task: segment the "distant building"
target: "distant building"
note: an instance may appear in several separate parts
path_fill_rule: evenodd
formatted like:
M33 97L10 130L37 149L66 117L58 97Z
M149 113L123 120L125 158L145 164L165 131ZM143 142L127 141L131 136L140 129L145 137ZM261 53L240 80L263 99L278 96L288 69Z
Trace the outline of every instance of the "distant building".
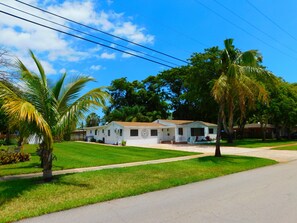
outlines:
M215 124L200 121L178 120L165 120L159 119L153 122L126 122L114 121L104 126L87 127L83 130L86 130L86 138L89 142L92 139L109 144L121 144L122 141L126 141L126 145L152 144L165 143L193 143L205 141L216 138L217 130L217 125Z

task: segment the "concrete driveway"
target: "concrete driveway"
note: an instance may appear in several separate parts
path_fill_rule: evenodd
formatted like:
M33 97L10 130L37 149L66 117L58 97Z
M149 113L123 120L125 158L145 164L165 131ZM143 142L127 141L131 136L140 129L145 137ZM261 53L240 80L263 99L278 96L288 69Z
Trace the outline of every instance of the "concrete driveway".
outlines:
M249 223L253 222L262 223L278 223L282 222L289 223L297 223L297 161L293 161L276 165L230 175L187 185L141 195L82 207L21 221L23 223L79 223L83 222L94 223L185 223L212 223L216 222L221 223Z
M238 155L258 157L266 158L275 160L279 162L287 162L295 160L297 160L297 151L275 150L270 150L272 149L267 147L257 148L251 148L231 147L221 147L221 153L227 155ZM138 145L140 146L150 148L168 149L173 150L177 150L195 152L201 152L205 154L214 155L215 150L215 146L211 145L212 146L202 145L190 145L184 144L186 145L180 144L181 145L175 144L171 145L171 144L154 144L150 145Z

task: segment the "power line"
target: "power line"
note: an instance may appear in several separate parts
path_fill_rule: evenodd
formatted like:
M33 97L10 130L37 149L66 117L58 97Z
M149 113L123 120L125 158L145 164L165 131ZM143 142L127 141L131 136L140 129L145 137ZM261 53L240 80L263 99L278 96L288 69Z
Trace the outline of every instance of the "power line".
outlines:
M279 49L270 44L269 44L263 40L249 32L244 29L238 25L234 23L220 14L209 7L201 2L197 0L194 0L196 3L202 5L202 6L210 11L216 15L229 23L239 29L252 37L256 39L267 46L268 46L278 51L284 55L293 59L295 60L297 59L293 57Z
M56 14L40 8L30 4L24 2L19 0L14 0L20 3L30 7L41 11L57 17L61 18L65 20L76 24L93 30L99 32L113 37L121 40L132 44L152 51L163 55L171 58L185 63L188 64L188 62L184 60L178 58L154 49L140 44L129 40L115 35L109 33L101 30L97 28L87 25L81 23L67 18Z
M265 14L253 4L250 1L246 0L249 5L251 6L259 13L272 23L281 30L292 38L297 41L297 38L296 38L291 34L275 22L269 17Z
M154 60L146 58L142 56L135 54L119 49L115 48L99 42L92 40L66 32L49 26L21 17L4 11L0 10L0 13L2 13L15 18L31 23L45 28L53 30L57 32L63 33L63 34L71 36L88 42L103 46L104 47L118 51L126 54L140 58L157 64L171 68L175 68L171 66Z
M102 41L110 43L121 47L137 53L141 53L141 54L167 63L177 66L180 66L176 64L166 60L153 56L144 52L138 51L120 44L107 40L103 38L98 37L94 35L81 31L70 27L44 18L33 14L25 11L3 3L0 3L0 5L2 5L9 8L23 13L34 17L51 23L57 25L74 31L91 37L98 39Z
M223 4L217 0L212 0L214 1L222 7L234 15L239 18L246 23L252 27L268 37L281 45L282 45L288 49L296 53L297 53L297 51L293 49L287 45L283 43L269 34L265 32L247 20L229 8L227 7Z

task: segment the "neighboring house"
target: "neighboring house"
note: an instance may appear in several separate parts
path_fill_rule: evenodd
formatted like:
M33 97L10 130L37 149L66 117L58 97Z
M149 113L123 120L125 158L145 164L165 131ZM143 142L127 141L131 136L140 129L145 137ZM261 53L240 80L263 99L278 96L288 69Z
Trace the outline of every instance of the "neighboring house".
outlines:
M123 141L126 141L126 145L152 144L165 143L194 143L200 141L204 141L208 138L213 140L216 136L217 130L217 125L209 123L198 121L172 120L162 120L160 119L153 122L126 122L114 121L104 126L89 127L85 128L86 132L86 138L89 142L93 138L99 141L109 144L119 144Z
M73 141L81 141L85 139L86 134L86 130L79 129L77 130L76 130L71 133L70 140Z
M262 128L260 123L250 123L252 124L247 124L244 126L243 135L244 138L262 138L263 136ZM268 124L266 126L266 138L274 138L275 136L276 129L275 129L274 125ZM238 136L239 133L240 135L240 131L239 126L234 126L233 129L234 129L234 133Z

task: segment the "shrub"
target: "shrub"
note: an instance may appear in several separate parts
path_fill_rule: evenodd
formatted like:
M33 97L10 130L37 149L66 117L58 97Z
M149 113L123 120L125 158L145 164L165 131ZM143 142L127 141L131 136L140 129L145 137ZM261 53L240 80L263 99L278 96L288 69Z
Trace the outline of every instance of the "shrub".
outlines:
M99 143L104 143L104 141L99 139L99 140L96 141Z
M10 152L7 150L1 150L0 153L0 163L1 165L15 163L29 161L30 159L30 154L26 153L16 152Z
M96 142L96 139L95 138L91 138L90 141L91 142Z
M121 144L122 146L126 146L126 141L124 140L122 140Z

